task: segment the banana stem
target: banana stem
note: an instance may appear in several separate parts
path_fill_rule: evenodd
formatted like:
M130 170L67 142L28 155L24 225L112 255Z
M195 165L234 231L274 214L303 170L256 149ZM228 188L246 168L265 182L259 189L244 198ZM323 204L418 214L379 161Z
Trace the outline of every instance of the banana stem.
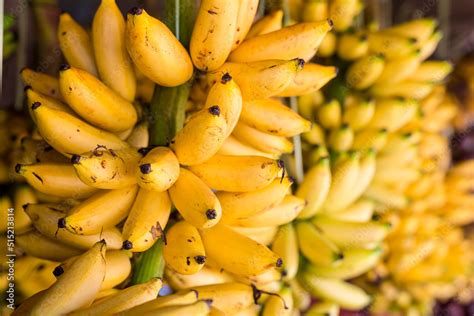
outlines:
M162 277L165 265L164 259L162 255L162 252L164 244L162 239L160 239L148 250L138 256L135 262L134 269L133 277L131 283L134 284L139 284L144 283L155 277Z

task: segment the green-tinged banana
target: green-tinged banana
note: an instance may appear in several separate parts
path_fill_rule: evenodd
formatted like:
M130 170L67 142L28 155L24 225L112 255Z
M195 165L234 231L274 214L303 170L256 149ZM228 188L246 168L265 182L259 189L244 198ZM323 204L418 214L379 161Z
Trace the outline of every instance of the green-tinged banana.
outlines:
M282 91L277 95L283 97L296 96L307 95L319 90L336 76L338 71L337 67L331 66L324 66L313 63L306 63L303 69L297 73L295 77L291 83Z
M225 118L218 104L213 106L203 109L191 118L180 132L179 131L172 143L172 147L180 163L186 165L196 165L204 162L213 156L221 147L226 137L228 128Z
M139 8L132 8L127 15L126 40L126 45L131 58L139 70L147 77L156 83L163 86L177 86L182 84L189 80L193 73L193 65L191 59L186 50L170 30L159 20L147 14L146 10Z
M216 0L205 0L201 2L197 15L190 43L190 52L194 65L199 69L203 71L212 71L223 65L229 55L234 44L234 39L237 33L237 23L240 11L241 2L236 0L228 1L224 4Z
M281 203L285 197L294 181L289 176L282 179L277 178L270 184L262 189L246 192L217 192L216 194L222 207L222 221L227 224L237 226L241 226L236 224L241 220L250 217L260 215L271 208L275 207ZM272 225L264 225L268 227Z
M207 285L218 284L226 283L234 281L234 276L223 270L219 268L210 267L208 260L206 260L206 264L201 270L194 274L190 275L186 275L180 274L170 269L166 268L164 272L166 282L175 290L181 290L188 289L192 287Z
M133 104L123 98L104 84L97 78L83 70L67 65L63 65L60 70L60 77L59 81L61 94L72 109L88 122L102 129L114 132L120 132L132 128L135 124L137 120L137 113ZM121 66L114 65L117 69Z
M282 270L282 276L284 280L290 280L294 278L298 270L299 262L299 252L297 236L296 231L294 227L290 222L280 227L277 234L273 240L271 248L274 253L281 257L283 261Z
M260 274L266 270L275 267L280 267L283 261L278 256L265 246L221 224L200 231L207 257L208 257L219 266L232 273L239 275L248 276ZM228 245L230 251L222 253L222 243ZM202 298L201 294L199 297Z
M335 303L325 302L322 302L311 305L311 307L306 311L305 316L338 316L340 311L340 306Z
M28 254L28 255L47 260L56 261L63 261L70 258L81 254L80 250L73 248L67 245L63 244L56 240L54 240L44 236L36 230L30 231L16 236L16 241L19 247Z
M178 179L169 190L170 197L174 205L186 221L198 228L208 228L217 224L221 218L222 214L222 210L220 202L214 193L200 178L190 171L182 168Z
M349 125L353 131L357 131L362 129L367 126L367 125L371 120L375 112L375 108L376 104L373 100L358 100L356 103L349 106L345 106L343 113L342 122Z
M98 190L82 182L76 174L73 167L69 164L49 163L38 163L40 164L26 165L17 164L15 167L15 171L24 177L28 183L35 189L43 193L63 198L82 199L91 195Z
M136 125L133 129L130 135L127 137L126 142L132 147L138 148L142 148L147 147L149 143L149 139L148 124L145 122Z
M354 33L347 32L341 35L338 39L337 53L340 58L344 60L351 61L359 59L365 56L368 52L369 46L366 34Z
M354 132L348 124L342 124L340 127L331 131L328 138L328 147L336 152L341 152L348 151L351 147L353 143Z
M67 62L74 67L82 69L95 76L98 76L98 74L95 63L94 53L91 40L87 31L78 23L73 19L69 13L64 12L59 17L59 22L57 34L60 47L63 54ZM104 42L100 44L104 47Z
M336 128L340 126L342 118L341 107L340 102L334 99L318 107L316 115L319 123L326 129Z
M178 178L180 169L178 160L174 153L168 147L155 147L145 154L145 155L138 163L136 174L137 174L137 183L143 188L148 190L161 192L167 190L172 185L173 185Z
M282 10L276 10L264 16L255 22L250 29L245 39L249 39L256 36L266 34L281 29L282 26L283 12Z
M62 98L59 88L59 82L57 78L47 74L40 72L35 71L29 68L23 68L20 73L22 79L25 85L32 87L32 89L42 94L61 100Z
M320 277L307 271L301 275L301 282L306 289L314 295L335 303L346 309L355 310L359 310L367 306L371 301L371 297L360 288L356 286L341 280Z
M291 288L287 286L282 288L278 294L278 296L270 296L265 302L263 307L262 316L289 316L293 315L293 300Z
M407 56L397 59L390 60L386 63L384 68L381 74L378 78L375 83L388 83L386 84L396 83L404 80L411 76L419 67L420 63L419 58L419 52L415 51Z
M379 54L374 55L370 55L362 58L358 60L349 67L346 74L346 81L349 87L360 90L365 89L369 87L376 82L381 75L384 69L385 63L385 58Z
M182 306L192 304L198 301L198 293L194 290L190 290L164 296L160 296L154 299L142 304L136 306L130 309L126 310L119 314L123 316L129 315L130 316L141 314L154 311L160 308L171 306Z
M239 120L233 132L233 136L239 140L252 146L262 151L277 155L277 154L288 153L293 152L293 145L291 141L282 136L279 136L260 131L246 124Z
M26 231L30 228L31 224L31 220L25 212L22 206L29 203L37 203L38 199L34 192L32 188L28 186L23 185L21 186L16 186L13 197L15 218L15 233L19 234Z
M285 27L279 30L247 39L236 49L229 55L229 61L234 62L253 62L272 59L287 60L297 58L301 58L305 61L309 61L316 53L324 37L332 29L332 22L329 20L325 21L300 23Z
M115 0L102 0L94 16L92 24L92 38L97 67L101 79L105 84L122 97L129 101L134 101L136 92L136 81L133 66L127 51L125 40L126 24L122 14Z
M66 314L82 307L90 305L94 299L95 295L99 292L102 281L105 275L105 258L106 242L102 241L94 244L91 249L79 257L54 285L49 288L40 298L31 311L31 315L55 315Z
M408 80L414 81L425 82L440 82L444 80L451 72L453 69L453 64L447 61L426 61L421 63L417 69L409 76Z
M391 99L378 99L376 102L376 106L374 115L368 126L369 128L380 129L385 129L390 132L393 132L401 128L411 120L412 120L417 113L419 107L417 101L412 99Z
M439 43L443 37L442 31L438 31L434 33L427 40L421 43L419 48L420 50L420 56L419 54L420 61L423 61L432 55L435 51Z
M200 300L192 304L184 305L170 306L159 308L155 310L149 311L141 315L150 316L154 315L171 316L191 315L196 316L205 316L210 315L211 308L212 302L209 300Z
M102 190L90 197L71 209L61 223L61 228L65 228L70 232L81 235L88 235L100 233L104 229L113 227L126 218L131 208L137 194L138 187L135 185L124 189L108 190Z
M34 114L33 105L37 103L56 110L65 112L73 116L77 117L77 114L67 105L63 103L59 100L49 96L40 93L32 89L31 87L27 86L25 90L28 102L28 109L31 117L36 124L36 119Z
M24 209L31 219L34 226L44 236L62 243L81 249L88 249L98 241L104 239L108 245L108 249L120 249L122 245L122 241L120 233L118 229L114 228L104 230L100 233L92 235L78 235L68 232L67 230L58 228L58 221L64 217L67 214L54 206L56 205L40 204L27 204Z
M307 203L304 209L298 214L298 218L308 218L314 216L321 208L329 192L331 181L330 159L326 156L318 160L315 165L308 170L303 181L296 192L296 196L305 199Z
M320 217L312 219L312 222L324 235L341 248L366 247L378 242L384 239L391 229L391 225L387 223L372 222L360 223L343 221L327 218Z
M429 95L432 91L434 87L434 83L424 82L410 81L406 80L394 84L390 84L382 83L376 84L370 88L370 93L377 97L383 97L387 98L396 97L419 100L424 98Z
M334 54L337 48L337 41L338 39L336 34L332 32L328 32L321 43L317 52L317 56L325 58L330 57Z
M158 239L163 237L164 231L170 215L171 209L171 203L167 192L156 192L140 188L137 196L135 200L122 230L123 248L135 252L142 252L150 248Z
M75 154L81 154L92 150L98 146L104 146L110 149L116 149L127 148L128 144L115 135L111 133L98 129L67 113L49 108L40 104L35 103L32 108L36 121L38 129L42 137L56 150L68 156Z
M83 153L82 155L73 155L71 159L74 168L79 178L85 183L92 187L103 189L120 189L129 187L137 183L136 168L138 162L142 157L141 151L131 147L123 149L115 150L100 146L90 152Z
M263 100L244 101L240 118L240 119L248 125L261 131L266 133L286 137L290 137L310 130L311 122L303 118L284 104L277 100L273 99L265 99Z
M278 226L254 227L237 227L235 226L231 229L238 233L249 238L258 243L264 245L269 245L274 239L278 231Z
M380 151L384 147L387 140L388 130L384 128L380 129L372 129L366 128L361 130L355 134L352 146L352 150L362 150L360 151L372 149L376 151Z
M337 264L343 259L343 254L336 245L315 226L308 222L300 222L296 224L296 231L298 239L299 248L301 252L311 263L325 266Z
M220 80L225 73L229 73L239 86L244 100L252 100L265 99L277 95L292 83L297 73L303 69L304 61L298 58L289 61L281 60L269 60L247 63L237 63L227 62L219 68L207 74L208 81L212 84Z
M198 230L186 221L182 221L173 225L166 233L166 243L163 250L163 255L166 263L169 268L181 274L195 274L204 266L206 257L204 247Z
M356 222L365 222L370 221L373 215L375 207L375 203L368 199L362 198L344 209L340 211L327 214L328 217L339 220L343 221Z
M413 38L409 38L401 36L388 34L381 32L368 33L368 39L369 51L374 54L380 54L384 55L388 60L392 59L401 58L408 55L416 50L416 40Z
M348 29L353 23L355 17L358 12L358 0L334 0L330 2L329 11L329 17L333 22L334 26L334 30L338 32L342 32Z
M400 36L415 38L418 43L422 43L429 39L429 38L434 32L437 25L437 21L432 18L425 18L413 20L393 26L383 30L383 32Z
M239 9L237 18L236 27L236 31L233 42L232 50L236 49L243 41L246 37L251 27L256 15L259 3L259 0L244 0L240 2Z
M224 155L233 156L256 156L269 158L276 159L277 155L266 153L255 148L238 140L231 135L226 139L217 153L220 156Z

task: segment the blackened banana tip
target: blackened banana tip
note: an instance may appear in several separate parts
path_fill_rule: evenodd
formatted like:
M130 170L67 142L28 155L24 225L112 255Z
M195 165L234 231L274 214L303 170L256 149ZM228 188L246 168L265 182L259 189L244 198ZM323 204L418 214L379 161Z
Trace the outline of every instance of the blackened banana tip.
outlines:
M134 15L141 15L143 11L143 9L139 7L132 7L128 12L129 14Z
M232 76L228 73L226 73L222 76L221 81L222 82L220 83L225 84L230 81L232 80Z
M218 105L215 105L210 107L209 108L208 110L212 115L219 116L221 112L220 110L220 107Z
M133 248L133 246L132 242L128 241L130 240L125 240L123 243L122 248L126 250L129 250Z
M33 110L35 110L42 105L41 104L40 102L34 102L33 104L32 102L31 109Z
M73 155L72 155L71 159L71 163L74 164L78 164L80 162L81 156L76 154L75 154Z
M63 65L62 63L59 69L61 71L65 71L71 68L72 67L68 64L64 63Z

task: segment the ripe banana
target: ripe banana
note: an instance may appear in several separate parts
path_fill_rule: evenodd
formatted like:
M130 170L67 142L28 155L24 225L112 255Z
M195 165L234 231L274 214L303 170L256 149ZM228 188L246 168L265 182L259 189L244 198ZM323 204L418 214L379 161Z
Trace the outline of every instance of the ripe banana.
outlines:
M140 188L123 228L122 233L123 245L123 249L130 250L134 252L142 252L150 248L155 243L158 238L162 237L170 215L171 209L171 203L169 198L167 192L156 192Z
M166 280L174 290L182 290L187 289L198 286L227 283L234 281L234 276L223 270L219 268L211 268L209 262L208 258L206 258L206 264L201 270L196 273L192 275L186 275L180 274L172 270L165 267L164 275Z
M280 227L277 234L273 240L271 248L274 253L281 257L283 261L282 270L282 276L284 280L289 280L293 279L298 271L299 261L298 242L295 228L290 222Z
M142 188L153 191L161 192L166 190L175 183L179 176L180 169L178 160L174 153L168 147L156 147L152 149L139 161L136 173L137 177L137 182Z
M259 3L259 0L244 0L240 2L239 9L237 18L236 27L236 31L233 42L232 50L236 49L242 42L246 37L251 27L256 15Z
M34 90L44 95L46 95L56 99L63 100L59 88L59 82L57 78L47 74L35 71L29 68L23 68L20 72L21 77L26 86L30 86Z
M443 36L442 32L441 31L437 31L432 34L427 40L421 43L419 49L420 49L420 53L419 57L420 61L423 61L432 55L436 49Z
M397 83L411 77L413 73L417 71L419 68L420 63L419 58L419 52L415 51L407 56L397 59L387 61L383 70L381 74L378 78L375 83L383 83L390 84Z
M193 304L197 302L198 298L198 294L195 290L191 290L164 296L160 296L154 299L142 304L138 305L119 314L123 316L129 315L130 316L152 312L160 308L171 306L181 306Z
M437 25L437 20L430 18L419 19L413 20L390 27L384 30L383 32L400 36L407 37L415 38L420 44L428 40L433 33Z
M15 233L20 234L29 230L31 226L31 221L27 214L24 212L23 205L30 203L37 203L38 200L33 190L30 186L26 186L22 185L23 186L16 186L13 197L15 217Z
M145 122L136 125L133 129L130 135L127 137L126 142L132 147L138 148L142 148L147 147L149 143L149 139L148 124Z
M409 38L397 35L393 35L381 32L368 33L368 39L369 51L374 54L380 54L384 55L388 60L392 59L401 58L408 55L416 50L416 39L412 38Z
M191 78L193 71L193 67L191 59L186 50L169 29L159 20L147 14L146 10L139 8L132 8L127 15L126 40L126 45L131 58L139 70L147 77L156 83L160 85L169 87L181 85Z
M136 89L136 81L133 66L127 51L125 40L126 25L123 16L118 7L115 0L102 0L101 3L95 13L92 24L92 38L97 67L101 80L106 85L126 100L131 102L135 99Z
M345 106L342 118L342 122L349 125L353 131L358 131L366 127L373 117L375 110L376 105L374 101L370 100L357 100L356 103L349 106Z
M332 32L328 32L321 43L318 50L317 55L317 56L325 58L331 57L335 53L337 46L337 36L336 34Z
M390 132L394 132L401 128L411 120L414 118L418 111L419 106L417 100L403 99L378 99L376 102L376 106L374 115L368 126L370 128L381 129L385 129Z
M358 0L334 0L330 2L329 11L329 17L333 22L335 31L340 32L346 31L353 23L353 21L358 12Z
M337 67L331 66L324 66L313 63L306 63L303 69L297 73L295 77L291 83L282 91L277 95L283 97L298 96L307 95L314 92L319 90L336 76L338 71Z
M336 316L340 315L340 310L339 305L335 304L336 303L325 302L322 302L311 305L311 306L304 315L309 316Z
M342 118L341 107L340 102L334 99L318 107L316 115L319 123L325 128L328 129L336 128L340 126Z
M245 39L249 39L254 37L260 35L266 34L281 29L282 26L283 12L282 10L276 10L267 15L264 16L254 23L250 29Z
M425 82L410 81L406 80L395 84L376 84L370 88L369 92L376 97L382 97L386 98L397 97L419 100L424 98L430 94L434 88L434 84Z
M31 117L36 124L36 119L34 114L33 105L38 102L40 104L53 109L56 110L65 112L73 116L77 117L76 113L68 106L60 101L56 99L40 93L35 91L30 87L28 86L24 89L28 100L28 109Z
M453 66L450 62L446 61L427 61L420 64L418 68L409 76L408 80L414 81L425 82L440 82L444 80L451 72L453 70Z
M366 89L374 84L383 72L385 64L385 59L383 55L377 54L379 55L371 55L361 58L351 65L347 71L346 76L346 81L349 87L360 90Z
M210 315L211 310L210 306L212 302L208 300L201 300L194 303L186 305L169 306L156 309L141 315L146 315L150 316L155 315L178 316L182 315L205 316Z
M260 244L265 245L269 245L274 239L278 231L278 226L256 227L232 227L228 226L233 230L242 235L247 237Z
M354 132L348 124L342 124L340 127L331 131L328 138L328 147L335 152L341 152L348 151L351 147L353 143L354 136Z
M352 148L354 150L358 150L362 151L372 149L376 151L380 151L384 147L387 140L388 132L385 128L379 129L371 129L367 128L358 132L354 137Z
M279 291L278 296L270 296L266 301L263 306L262 316L271 316L275 315L284 316L289 316L293 315L293 299L290 287L286 286Z
M218 156L228 155L229 156L255 156L264 157L272 159L276 159L278 155L274 155L260 151L251 146L240 141L231 135L226 139L217 153Z
M340 58L344 60L351 61L359 59L367 55L369 47L367 35L363 33L352 33L348 32L342 34L338 39L337 53Z

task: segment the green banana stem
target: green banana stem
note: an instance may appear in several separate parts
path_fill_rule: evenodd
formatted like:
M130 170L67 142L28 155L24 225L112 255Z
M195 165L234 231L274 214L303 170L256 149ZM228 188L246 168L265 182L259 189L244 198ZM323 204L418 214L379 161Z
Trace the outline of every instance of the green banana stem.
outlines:
M162 253L164 245L163 240L159 239L151 248L137 256L134 266L134 270L132 279L131 284L139 284L144 283L148 281L154 277L162 277L165 265L164 259Z

